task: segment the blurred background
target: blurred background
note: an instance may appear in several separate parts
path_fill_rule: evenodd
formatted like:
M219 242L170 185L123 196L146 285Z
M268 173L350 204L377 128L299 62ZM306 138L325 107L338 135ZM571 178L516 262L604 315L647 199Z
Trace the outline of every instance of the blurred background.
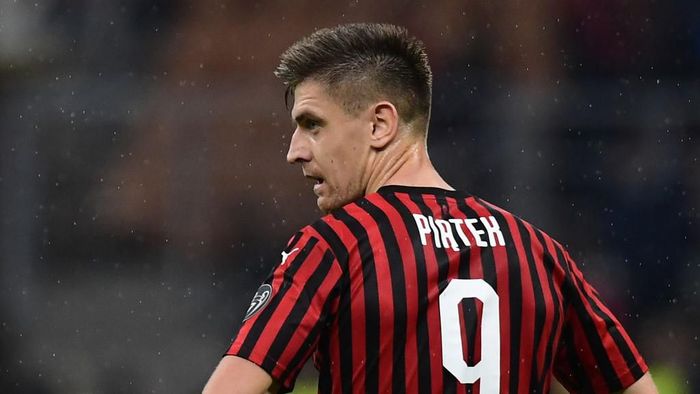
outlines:
M404 25L426 44L435 76L430 155L449 183L517 213L562 241L628 329L648 361L663 392L700 393L699 345L700 235L700 3L696 1L611 0L517 1L351 1L333 3L316 0L280 1L0 0L0 393L181 393L199 391L230 342L255 290L278 259L283 245L296 230L319 216L310 184L284 160L292 128L284 101L284 88L272 74L280 53L295 40L320 28L353 21L383 21ZM306 372L304 385L313 385L313 373Z

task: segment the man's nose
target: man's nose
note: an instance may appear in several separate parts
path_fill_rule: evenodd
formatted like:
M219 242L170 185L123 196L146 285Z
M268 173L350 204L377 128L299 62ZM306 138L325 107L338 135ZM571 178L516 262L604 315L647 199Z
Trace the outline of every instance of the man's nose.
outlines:
M287 161L291 164L302 161L303 162L307 162L311 160L310 150L308 149L308 145L304 138L300 134L298 127L293 133L291 139L289 149L287 155Z

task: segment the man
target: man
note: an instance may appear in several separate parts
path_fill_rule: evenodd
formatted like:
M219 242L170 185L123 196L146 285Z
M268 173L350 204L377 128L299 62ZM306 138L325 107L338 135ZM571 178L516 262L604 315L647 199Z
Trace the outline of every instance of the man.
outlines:
M319 393L549 392L552 375L571 391L656 393L646 365L625 331L587 282L565 249L543 232L506 211L448 185L431 165L426 148L432 77L423 45L403 29L392 25L356 24L320 30L287 49L276 72L293 94L292 118L296 124L287 158L290 163L300 163L305 177L314 179L318 207L327 215L290 238L278 266L257 292L237 336L205 388L206 393L258 393L291 390L302 365L312 356L320 373Z

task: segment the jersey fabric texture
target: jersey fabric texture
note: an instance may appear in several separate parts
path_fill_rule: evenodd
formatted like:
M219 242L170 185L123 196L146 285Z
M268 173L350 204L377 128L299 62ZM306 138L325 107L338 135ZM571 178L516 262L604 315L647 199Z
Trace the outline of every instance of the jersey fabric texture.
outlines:
M466 193L426 187L389 186L332 212L293 236L283 251L283 260L265 281L273 289L268 303L245 320L226 354L240 356L264 368L288 393L307 359L312 357L319 372L319 393L483 393L490 390L507 393L548 393L553 375L571 392L604 393L625 389L649 370L626 332L587 281L563 246L530 224L504 210ZM498 300L496 312L491 310L489 320L497 323L497 364L487 365L480 349L488 347L482 328L489 305L470 293L455 301L456 319L447 319L447 310L441 311L442 294L450 283L466 279L479 279L494 290ZM452 369L444 367L448 358L461 370L473 369L478 377L462 384ZM448 326L460 331L461 341L441 336ZM484 391L487 375L498 385ZM443 339L462 347L443 344Z

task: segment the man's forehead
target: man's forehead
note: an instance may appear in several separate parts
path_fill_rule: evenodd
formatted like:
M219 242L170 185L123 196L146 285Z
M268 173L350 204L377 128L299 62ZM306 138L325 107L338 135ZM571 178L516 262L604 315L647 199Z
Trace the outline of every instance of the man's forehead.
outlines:
M325 85L320 82L313 80L305 80L295 87L293 94L293 106L291 112L292 118L295 118L299 113L309 111L320 110L329 105L333 104L332 100L326 91Z

